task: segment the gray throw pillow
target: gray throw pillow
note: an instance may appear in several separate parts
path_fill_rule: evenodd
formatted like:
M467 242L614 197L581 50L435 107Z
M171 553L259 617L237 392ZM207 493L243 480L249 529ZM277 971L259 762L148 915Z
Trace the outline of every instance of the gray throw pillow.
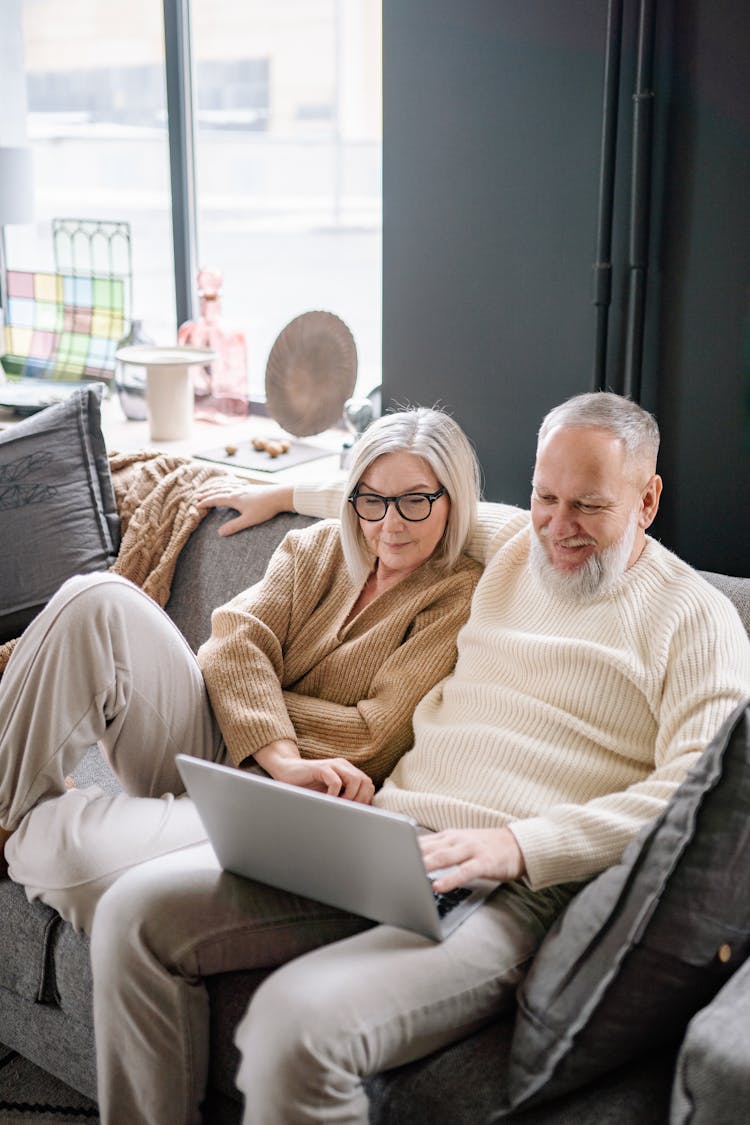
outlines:
M578 894L545 939L518 994L518 1006L508 1071L509 1104L496 1117L569 1091L653 1048L680 1040L692 1015L705 1006L750 952L750 706L743 704L732 714L673 797L662 816L646 827L625 851L621 863L605 871Z
M106 450L100 427L101 384L90 384L66 399L0 432L0 643L19 635L67 577L105 569L114 563L119 545L120 528Z

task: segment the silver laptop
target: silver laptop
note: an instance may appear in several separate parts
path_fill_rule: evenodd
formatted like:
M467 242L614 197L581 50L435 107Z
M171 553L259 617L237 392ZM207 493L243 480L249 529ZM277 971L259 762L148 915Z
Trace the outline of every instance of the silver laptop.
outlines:
M446 895L434 895L417 840L421 830L414 821L402 815L282 783L269 778L180 754L176 760L188 793L195 804L223 869L375 920L411 930L440 941L465 920L498 884L481 879Z

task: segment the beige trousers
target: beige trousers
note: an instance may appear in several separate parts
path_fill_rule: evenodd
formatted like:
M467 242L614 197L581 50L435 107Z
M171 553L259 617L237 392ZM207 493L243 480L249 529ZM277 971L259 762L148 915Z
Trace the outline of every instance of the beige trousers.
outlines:
M206 839L203 827L185 791L174 762L177 751L221 761L225 751L195 656L167 614L131 582L107 573L75 578L65 583L19 640L0 683L0 825L15 832L5 849L11 878L25 886L29 899L40 898L79 928L90 930L94 909L101 894L126 868ZM109 796L95 786L82 790L66 790L65 778L97 742L127 792Z
M209 1057L209 1002L206 977L238 970L274 970L255 995L235 1035L242 1057L237 1083L245 1098L245 1125L294 1125L305 1122L367 1122L367 1101L362 1085L363 1077L400 1064L460 1038L510 1005L526 963L572 892L568 887L534 893L515 885L502 889L444 942L439 944L390 926L374 926L362 918L221 871L209 845L198 845L142 864L123 874L101 899L95 915L91 941L100 1115L103 1125L201 1125Z
M533 892L516 883L501 887L441 944L389 926L378 926L305 955L272 973L259 987L235 1035L242 1058L236 1082L245 1099L243 1125L367 1125L369 1114L363 1079L417 1059L461 1039L512 1007L517 986L545 933L575 891L569 885Z
M510 1004L525 964L572 892L562 887L534 894L516 886L503 888L441 945L391 927L380 926L220 871L190 801L183 796L173 757L178 750L219 761L225 754L195 658L167 615L130 582L99 574L67 583L23 635L0 682L0 824L16 830L7 848L13 878L78 926L91 930L99 1096L102 1125L189 1125L198 1124L207 1071L209 1026L205 976L229 970L280 966L258 990L236 1034L242 1060L237 1083L246 1097L245 1125L288 1125L299 1122L366 1122L368 1109L361 1079L424 1054L467 1034ZM110 797L97 789L66 792L63 779L97 741L129 794Z
M94 918L91 946L98 1081L98 1101L102 1125L201 1125L201 1103L205 1094L209 1056L209 998L205 977L240 970L268 970L300 954L372 925L365 919L222 871L209 844L187 848L142 864L123 874L101 899Z

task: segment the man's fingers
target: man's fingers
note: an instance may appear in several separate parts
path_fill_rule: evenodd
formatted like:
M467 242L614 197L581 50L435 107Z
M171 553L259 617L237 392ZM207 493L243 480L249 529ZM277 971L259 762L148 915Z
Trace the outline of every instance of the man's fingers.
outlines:
M452 839L449 835L441 833L427 834L420 837L420 842L424 859L430 869L453 865L467 859L472 853L466 840L458 839Z
M461 878L465 881L481 877L502 881L512 880L524 874L525 868L523 854L512 832L507 828L493 829L467 829L443 832L420 838L425 866L429 872L440 868L455 865L460 867L460 879L450 876L450 887L460 885ZM441 890L450 888L441 884L435 888Z
M450 833L437 833L420 837L424 862L428 872L441 870L440 876L433 880L433 888L439 892L448 892L483 875L483 851L478 841L470 836L455 836ZM443 868L449 869L442 873Z

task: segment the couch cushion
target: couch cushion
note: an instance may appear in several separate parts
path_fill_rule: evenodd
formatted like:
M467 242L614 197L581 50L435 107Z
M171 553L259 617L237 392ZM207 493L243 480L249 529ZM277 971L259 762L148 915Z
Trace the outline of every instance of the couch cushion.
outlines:
M746 630L750 636L750 578L738 577L711 572L703 571L702 576L729 598L735 606Z
M3 919L2 938L0 950L0 988L9 990L26 999L39 1003L50 999L55 994L49 970L51 950L55 932L63 923L55 911L39 902L29 903L22 887L4 877L0 882L0 914Z
M0 433L0 523L3 544L13 544L13 549L0 551L0 643L19 635L64 580L73 575L107 569L114 562L119 544L119 524L107 456L100 428L101 385L90 385L73 394L67 401L47 408Z
M193 533L180 554L173 579L171 596L165 608L195 650L209 637L211 612L262 578L272 553L287 531L315 523L314 518L288 513L279 515L266 523L225 538L218 536L218 528L236 513L223 509L211 510Z
M485 1125L496 1120L498 1107L504 1100L507 1089L507 1060L512 1031L512 1017L503 1017L469 1037L422 1059L366 1080L364 1085L369 1099L369 1125ZM513 1125L661 1125L667 1121L675 1053L673 1049L653 1053L621 1071L604 1075L581 1090L559 1098L553 1103L534 1106L513 1116Z
M750 1103L750 1043L747 1032L750 1025L750 958L737 971L709 1005L697 1014L689 1024L677 1061L670 1115L670 1125L714 1125L747 1120Z
M646 827L625 852L621 863L607 870L579 893L544 941L519 992L509 1071L509 1102L511 1109L570 1090L658 1045L680 1038L691 1016L704 1006L750 952L750 816L750 704L737 707L677 792L661 817Z
M75 931L70 923L62 923L54 936L51 951L51 980L54 985L54 998L60 1009L80 1023L91 1027L93 1035L93 1021L92 998L93 983L90 959L90 938L82 931Z

